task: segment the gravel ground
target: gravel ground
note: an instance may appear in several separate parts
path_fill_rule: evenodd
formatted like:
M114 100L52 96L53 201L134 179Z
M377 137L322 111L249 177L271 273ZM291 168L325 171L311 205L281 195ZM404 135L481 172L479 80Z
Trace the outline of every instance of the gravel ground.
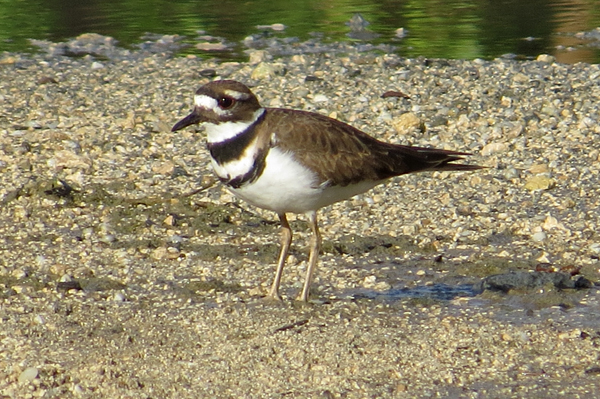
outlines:
M405 59L392 55L353 52L297 55L273 60L263 50L250 53L250 63L222 63L138 52L111 57L3 54L0 58L0 260L0 398L196 398L200 397L293 398L443 397L458 398L591 398L600 396L600 294L595 285L582 289L559 289L550 284L501 292L473 290L488 276L512 272L576 270L592 282L598 281L600 246L598 220L600 137L600 68L594 64L562 65L545 56L530 62ZM470 161L490 168L470 173L427 173L401 177L366 194L324 209L320 214L324 244L311 305L295 304L307 263L308 226L301 217L291 219L295 235L292 254L282 282L283 304L262 300L271 282L278 245L278 226L275 215L245 205L212 181L202 131L169 132L172 125L190 111L193 93L199 85L217 77L239 80L251 86L264 105L311 110L336 117L387 141L473 152ZM398 91L410 97L381 97L388 91Z

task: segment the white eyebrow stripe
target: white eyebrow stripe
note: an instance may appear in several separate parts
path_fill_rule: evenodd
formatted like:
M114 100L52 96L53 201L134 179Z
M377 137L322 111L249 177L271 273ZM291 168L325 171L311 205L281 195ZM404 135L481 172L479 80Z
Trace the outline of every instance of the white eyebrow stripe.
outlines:
M244 93L229 89L228 89L224 91L224 94L237 100L245 100L249 98L249 95L246 93Z

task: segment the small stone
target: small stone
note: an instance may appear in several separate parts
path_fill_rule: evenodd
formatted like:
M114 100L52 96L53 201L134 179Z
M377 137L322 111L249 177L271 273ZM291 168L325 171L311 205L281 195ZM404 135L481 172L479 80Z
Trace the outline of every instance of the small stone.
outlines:
M270 78L275 76L275 70L272 65L265 62L261 62L252 72L251 74L251 78L254 79L258 80Z
M481 155L484 156L488 156L492 154L500 153L504 152L508 150L508 144L506 143L490 143L486 145L485 145L481 151Z
M301 87L294 92L294 96L298 98L302 98L307 97L307 96L309 93L310 92L306 89L302 87Z
M287 28L286 25L285 25L281 23L273 23L275 24L267 25L257 25L256 28L260 30L264 30L269 29L275 31L282 31L286 29Z
M215 69L211 68L207 68L200 71L199 70L199 75L202 77L212 78L216 76L217 76L217 72Z
M82 386L78 384L75 384L72 389L74 394L81 395L83 395L85 392Z
M589 247L590 251L591 251L597 254L600 254L600 243L592 243Z
M547 237L547 234L544 232L536 232L531 236L532 240L536 242L540 242L544 241Z
M135 116L135 112L131 111L127 113L127 117L121 120L120 121L120 125L121 124L123 128L130 129L134 129L136 125Z
M556 59L554 56L547 54L540 54L536 59L536 61L540 62L549 63L554 63Z
M178 248L172 247L168 247L167 250L167 259L177 259L180 255L180 251Z
M564 331L558 334L558 338L561 339L576 339L580 337L581 337L581 330L577 329L573 329L575 330L568 331Z
M565 226L561 223L559 223L557 219L555 217L548 215L542 225L542 228L547 231L553 229L560 229L565 230Z
M269 102L269 106L273 108L277 108L284 107L285 105L282 100L282 99L278 97L273 97Z
M501 105L508 108L512 106L512 98L508 97L502 96L501 101Z
M330 99L326 96L322 94L318 94L314 96L313 101L314 102L328 102L329 100Z
M171 235L168 239L170 243L177 245L177 244L181 244L184 240L184 239L182 236L178 235Z
M376 276L372 275L373 276L368 276L364 278L363 282L363 286L366 288L372 288L375 286L376 282Z
M551 263L549 259L548 258L548 254L544 252L541 256L536 259L538 262L545 263Z
M202 43L197 43L195 47L199 50L206 51L222 51L227 49L227 46L223 43L222 43L200 42Z
M13 291L19 294L29 295L33 292L33 288L29 286L25 285L13 285L12 288Z
M28 276L28 274L26 270L22 269L16 269L12 271L12 277L16 278L17 279L22 279Z
M113 298L115 302L124 302L126 299L125 295L123 293L119 292L118 292L116 293L115 293Z
M100 241L105 243L109 244L116 241L116 237L114 234L110 233L105 233L107 234L102 234L100 237Z
M77 168L88 169L91 165L90 159L86 156L79 155L72 151L66 150L62 150L56 152L54 157L49 159L47 162L49 166L56 168Z
M522 73L516 73L513 78L514 82L519 83L524 83L529 82L530 78L524 74Z
M376 291L385 292L383 291L388 291L392 288L390 284L388 282L384 281L379 281L381 282L377 282L373 287L374 290Z
M39 122L35 121L28 121L27 123L26 121L26 126L27 126L31 129L41 129L42 127L42 126Z
M544 105L543 105L540 111L542 113L549 116L553 116L558 114L558 112L557 108L551 105L547 104L546 104Z
M16 63L19 59L16 57L12 56L8 56L1 59L0 60L0 64L12 64Z
M92 63L91 68L93 70L97 70L105 68L105 66L101 63L96 61Z
M398 38L403 38L407 35L408 31L404 28L403 27L395 30L395 36Z
M263 50L256 50L249 53L249 62L251 65L255 65L272 59L272 57L267 51Z
M504 177L507 179L514 179L519 177L519 173L517 169L511 166L511 167L506 168L504 172Z
M407 112L393 119L392 119L391 123L395 131L400 134L408 134L417 131L423 132L425 129L424 123L421 120L417 115L411 112Z
M151 256L152 258L157 260L161 260L167 257L167 248L165 247L158 247L152 251Z
M33 381L37 377L39 372L37 368L33 367L30 367L21 372L18 378L18 382L21 383L25 383Z
M544 175L537 175L528 179L525 184L525 188L531 191L542 190L547 190L555 186L554 180Z
M291 62L295 64L300 64L302 65L306 63L306 57L303 56L305 55L295 55L291 57Z
M548 173L549 171L548 165L544 164L534 164L529 168L529 172L530 172L533 174L541 174Z
M411 97L402 92L395 90L391 90L384 92L381 96L381 98L409 98Z
M588 129L594 126L595 126L596 122L591 118L586 116L587 117L583 117L579 122L577 126L578 129Z
M171 226L175 226L176 222L176 220L174 216L172 215L168 215L163 221L164 224Z
M173 172L176 166L174 162L170 161L165 161L154 167L151 169L155 172L162 175L171 175Z

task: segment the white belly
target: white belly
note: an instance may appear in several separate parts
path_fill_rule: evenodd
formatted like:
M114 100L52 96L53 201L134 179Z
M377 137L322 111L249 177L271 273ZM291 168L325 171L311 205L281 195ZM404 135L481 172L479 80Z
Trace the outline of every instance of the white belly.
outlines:
M338 186L319 185L317 177L314 173L293 159L289 153L285 153L276 148L272 148L267 155L265 168L261 176L254 182L243 186L237 189L231 189L235 194L249 203L258 207L274 211L279 214L286 213L304 213L315 210L364 192L381 182L370 181L344 187Z

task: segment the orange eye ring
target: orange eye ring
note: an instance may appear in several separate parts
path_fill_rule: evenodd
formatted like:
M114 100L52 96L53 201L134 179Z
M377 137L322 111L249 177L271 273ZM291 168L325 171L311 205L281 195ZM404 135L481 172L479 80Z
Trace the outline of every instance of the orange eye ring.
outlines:
M218 101L219 107L223 109L228 109L232 107L235 103L235 101L233 98L229 97L222 97L218 99Z

